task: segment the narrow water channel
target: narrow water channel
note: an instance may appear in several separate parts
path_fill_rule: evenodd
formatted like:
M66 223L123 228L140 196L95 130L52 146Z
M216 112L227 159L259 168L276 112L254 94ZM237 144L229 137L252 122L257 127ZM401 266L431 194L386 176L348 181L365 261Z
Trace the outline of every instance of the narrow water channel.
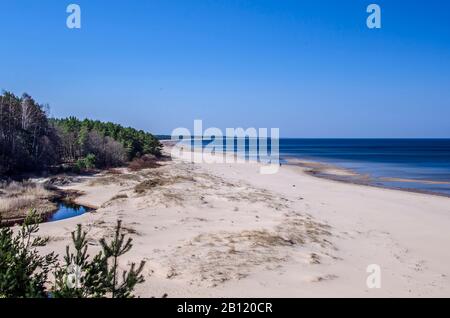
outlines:
M79 216L84 214L89 211L93 210L89 208L84 206L72 203L64 202L59 202L58 205L58 209L45 221L48 222L53 222L62 220Z

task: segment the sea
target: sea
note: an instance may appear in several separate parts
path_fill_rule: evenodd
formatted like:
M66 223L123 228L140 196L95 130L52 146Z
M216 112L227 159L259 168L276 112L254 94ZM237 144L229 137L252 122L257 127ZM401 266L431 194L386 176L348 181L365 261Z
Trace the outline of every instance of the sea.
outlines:
M298 161L313 161L353 171L357 174L366 176L369 183L376 186L415 191L450 196L450 139L320 139L280 138L279 143L279 155L282 163L287 164ZM247 152L250 143L246 138L245 147ZM206 146L212 141L202 141L202 147ZM237 142L231 151L238 152ZM216 151L226 151L225 142L222 149L216 149ZM271 150L269 141L269 151Z

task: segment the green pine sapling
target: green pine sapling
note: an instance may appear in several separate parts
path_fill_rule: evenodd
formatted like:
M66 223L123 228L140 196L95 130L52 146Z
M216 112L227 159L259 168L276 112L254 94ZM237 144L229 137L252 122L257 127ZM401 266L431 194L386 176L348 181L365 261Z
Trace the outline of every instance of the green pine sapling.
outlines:
M55 288L53 292L54 297L97 297L127 298L134 297L132 293L136 285L144 282L144 278L141 274L145 264L143 260L137 268L134 262L128 270L123 271L120 280L119 273L118 259L132 248L132 238L126 239L122 232L121 221L118 221L115 230L115 234L113 239L109 244L104 238L99 241L103 250L90 260L87 251L87 247L86 232L82 231L81 225L78 225L77 230L71 234L75 250L75 253L71 253L68 245L66 249L65 266L58 268L55 275L56 279Z
M133 242L130 238L126 239L122 231L121 221L117 222L113 239L109 244L105 239L99 240L102 250L91 259L88 253L87 233L78 225L76 231L72 232L73 251L67 246L63 266L58 261L58 256L52 253L41 256L37 249L43 247L48 243L48 239L37 236L39 229L39 218L35 211L31 211L17 231L7 227L0 228L0 298L46 298L50 297L59 298L99 298L103 297L124 298L133 297L133 292L136 285L145 282L142 273L145 264L143 260L138 267L133 262L129 269L120 273L118 263L119 257L130 251ZM53 269L55 281L52 285L47 278ZM51 286L50 291L47 286Z
M48 254L41 256L36 248L45 246L49 239L35 236L39 229L39 217L33 209L26 218L16 235L12 229L5 227L0 229L0 297L11 298L42 298L47 297L46 286L48 274L56 264L57 260L57 256L53 253Z

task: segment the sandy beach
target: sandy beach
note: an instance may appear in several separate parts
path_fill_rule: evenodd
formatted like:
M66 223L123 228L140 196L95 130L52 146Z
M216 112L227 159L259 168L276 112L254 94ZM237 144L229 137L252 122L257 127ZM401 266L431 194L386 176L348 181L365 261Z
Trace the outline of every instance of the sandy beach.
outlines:
M450 296L450 220L450 198L346 183L316 177L307 173L307 168L283 165L275 175L260 175L258 163L226 164L192 163L182 157L162 163L162 167L133 172L121 168L120 174L107 173L85 178L64 188L83 192L76 203L97 207L97 211L74 218L41 225L41 235L50 236L50 244L44 249L63 254L77 223L81 223L89 235L91 256L99 249L97 242L103 236L110 236L117 219L122 219L127 232L134 239L134 247L123 260L122 266L144 259L147 263L144 272L146 282L137 288L136 295L142 297L160 297L165 294L170 297L443 297ZM381 289L369 289L365 282L369 274L365 271L371 263L381 267Z

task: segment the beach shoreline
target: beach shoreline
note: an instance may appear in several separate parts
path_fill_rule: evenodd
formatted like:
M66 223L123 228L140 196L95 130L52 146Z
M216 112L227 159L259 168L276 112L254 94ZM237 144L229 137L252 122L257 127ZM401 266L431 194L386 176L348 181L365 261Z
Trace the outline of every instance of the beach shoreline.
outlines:
M50 243L44 250L62 254L76 225L80 222L87 231L92 250L100 249L94 242L104 236L109 237L117 219L122 219L127 232L134 239L134 247L122 262L122 266L144 259L147 263L144 273L146 282L137 288L136 295L142 297L159 297L166 293L171 297L444 297L450 296L450 251L440 247L450 240L450 210L449 199L445 197L338 182L316 177L307 173L305 168L293 165L282 165L275 175L263 175L259 173L260 163L252 162L231 164L213 163L191 163L188 157L179 157L164 163L158 168L134 172L123 169L120 175L103 174L84 178L78 183L63 188L84 192L75 202L98 207L97 211L74 218L41 225L41 234L50 237ZM377 263L381 269L381 289L370 289L367 285L367 266Z
M327 180L352 184L379 188L400 191L410 192L450 198L450 194L439 192L428 191L415 188L411 188L391 186L381 184L377 184L375 179L366 174L362 174L348 168L339 167L339 166L327 163L323 163L318 161L308 160L307 161L296 158L294 159L287 159L287 165L298 166L306 169L304 172L318 178L322 178ZM428 184L444 184L448 186L449 182L442 182L426 180L420 180L400 178L381 177L379 181L387 181L409 183L418 182Z
M430 195L441 196L450 198L450 194L440 191L433 191L422 189L415 187L408 187L397 185L388 185L382 182L394 182L406 184L410 184L414 183L430 185L450 185L450 182L444 181L429 180L394 177L383 177L375 178L369 174L364 174L350 168L343 167L333 163L321 161L320 159L308 159L291 156L284 156L277 159L281 165L290 165L305 168L304 172L313 176L333 181L393 190L411 192ZM185 146L176 141L168 140L163 140L162 143L168 149L173 149L173 147L177 147L185 151L198 154L202 153L203 149L190 146ZM232 157L232 161L242 160L255 163L260 163L259 159L246 158L234 152L230 152L214 149L214 154L219 155L224 158L227 157ZM189 156L185 156L185 160L189 160Z

